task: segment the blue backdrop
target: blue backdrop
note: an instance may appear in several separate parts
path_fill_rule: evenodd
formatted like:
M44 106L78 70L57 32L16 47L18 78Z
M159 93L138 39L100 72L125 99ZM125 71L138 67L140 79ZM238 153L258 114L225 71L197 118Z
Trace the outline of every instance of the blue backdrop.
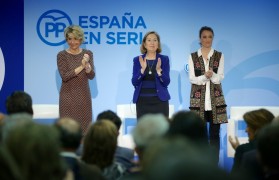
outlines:
M24 46L23 41L24 37L23 26L24 26L23 19L23 0L11 0L1 4L0 9L0 22L1 26L0 31L0 112L6 112L5 105L5 99L12 91L17 90L24 90Z
M132 99L133 87L131 83L132 71L132 58L140 54L140 43L143 36L147 31L154 30L160 34L163 47L162 54L170 56L171 66L171 82L169 88L171 96L170 104L174 105L175 111L182 109L188 109L189 103L190 84L188 79L187 66L188 55L199 48L198 32L201 26L211 26L215 32L213 47L224 53L225 61L225 78L223 82L223 86L228 109L232 106L279 106L279 40L278 36L279 22L279 3L275 0L246 0L224 1L220 0L212 1L202 0L198 1L162 0L144 0L138 1L120 0L116 1L110 0L86 0L82 1L66 0L55 1L35 0L25 0L24 5L24 19L22 19L23 9L23 1L15 5L13 1L9 1L5 7L1 6L1 20L0 46L4 55L5 73L0 75L5 77L1 92L1 111L4 111L3 102L8 92L14 89L22 89L24 83L24 90L31 94L35 104L58 104L61 81L57 68L56 59L57 53L67 47L64 42L63 29L70 24L78 24L84 28L86 35L86 43L82 46L93 51L96 70L96 77L90 84L93 102L93 110L94 118L100 112L107 109L116 110L117 104L130 104ZM223 166L230 170L232 159L226 158L225 148ZM226 125L222 125L222 141L226 146ZM24 66L23 63L23 48L24 50Z

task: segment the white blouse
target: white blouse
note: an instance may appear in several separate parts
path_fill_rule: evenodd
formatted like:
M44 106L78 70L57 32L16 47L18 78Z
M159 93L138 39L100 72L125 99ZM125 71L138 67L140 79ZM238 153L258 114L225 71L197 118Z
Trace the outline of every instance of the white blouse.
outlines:
M217 75L214 71L212 77L209 79L207 79L205 75L201 75L197 77L195 75L194 67L191 55L190 55L188 60L189 72L189 79L192 84L201 85L206 85L205 104L205 111L209 111L212 110L211 106L210 87L210 81L215 84L220 84L221 82L224 78L224 57L223 53L222 53L218 68ZM205 66L205 71L208 71L209 69L209 62L205 61L207 60L203 58ZM208 59L210 59L214 52L214 50L212 47L208 55ZM199 49L198 52L198 57L202 56L201 49Z

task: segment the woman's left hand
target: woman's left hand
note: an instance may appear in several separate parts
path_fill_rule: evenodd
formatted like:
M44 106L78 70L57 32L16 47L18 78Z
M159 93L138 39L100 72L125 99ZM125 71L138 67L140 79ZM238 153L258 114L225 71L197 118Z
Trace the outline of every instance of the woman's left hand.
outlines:
M86 73L90 73L91 69L92 71L91 65L87 62L85 65L85 69Z
M235 136L235 141L230 135L229 137L229 141L234 150L236 150L236 149L240 144L238 139L239 138Z
M160 76L162 71L161 64L161 60L159 57L158 60L156 67L156 71L159 76Z

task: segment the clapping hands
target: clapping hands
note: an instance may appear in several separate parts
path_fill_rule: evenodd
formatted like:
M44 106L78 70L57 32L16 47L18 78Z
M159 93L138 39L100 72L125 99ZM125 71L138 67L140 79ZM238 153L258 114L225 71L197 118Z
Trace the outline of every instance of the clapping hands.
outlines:
M92 69L90 64L89 61L89 55L88 54L84 54L82 61L82 65L85 69L86 73L89 73L91 70Z
M209 68L209 70L205 72L205 75L207 79L210 79L212 77L213 73L212 68Z
M156 70L158 75L161 76L162 69L161 66L161 58L158 58L158 61L156 66Z
M147 62L145 57L143 60L142 56L139 56L139 59L141 67L141 73L143 74L147 66Z

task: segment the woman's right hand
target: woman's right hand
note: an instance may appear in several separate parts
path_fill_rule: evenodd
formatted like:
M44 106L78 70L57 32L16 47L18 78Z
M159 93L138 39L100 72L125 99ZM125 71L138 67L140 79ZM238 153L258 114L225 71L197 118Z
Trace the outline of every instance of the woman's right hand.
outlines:
M85 68L86 67L86 63L90 62L89 61L89 55L88 54L84 54L82 61L82 67Z
M143 59L142 56L139 56L139 59L141 67L141 73L143 74L147 66L146 58Z
M235 141L230 135L229 137L229 141L234 150L236 150L236 149L240 144L238 139L239 138L235 136Z

